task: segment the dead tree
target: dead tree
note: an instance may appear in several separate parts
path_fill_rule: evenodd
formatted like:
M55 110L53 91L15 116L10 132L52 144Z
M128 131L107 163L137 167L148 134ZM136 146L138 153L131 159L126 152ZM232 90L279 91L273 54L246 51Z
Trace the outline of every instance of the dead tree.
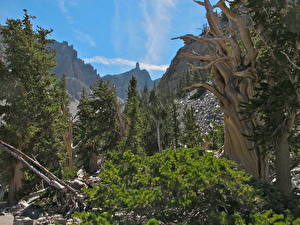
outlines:
M180 56L207 62L207 66L191 68L194 69L205 69L212 68L214 76L214 80L213 84L203 83L193 85L187 89L204 88L211 92L218 98L221 107L224 112L224 121L225 137L224 150L227 157L237 162L241 165L250 173L265 180L268 175L268 164L265 155L261 154L258 148L255 148L254 143L248 140L247 135L252 135L255 125L258 121L245 122L241 111L241 103L247 103L254 95L254 88L257 81L257 77L255 69L255 63L257 55L257 51L254 46L245 19L227 7L224 0L220 0L216 5L211 5L209 0L202 1L193 1L206 9L206 17L208 21L209 28L205 34L201 36L186 35L173 39L181 39L185 41L193 40L199 42L205 42L209 44L214 52L208 55L189 54L185 53ZM228 31L225 32L219 21L218 14L212 11L216 8L221 9L224 14L229 20Z
M0 147L6 152L12 156L24 165L31 171L49 185L53 187L59 191L62 192L70 194L74 200L80 202L78 203L83 203L83 201L84 195L77 190L73 188L65 182L57 177L47 169L40 164L39 162L28 156L21 151L8 144L1 140L0 141Z

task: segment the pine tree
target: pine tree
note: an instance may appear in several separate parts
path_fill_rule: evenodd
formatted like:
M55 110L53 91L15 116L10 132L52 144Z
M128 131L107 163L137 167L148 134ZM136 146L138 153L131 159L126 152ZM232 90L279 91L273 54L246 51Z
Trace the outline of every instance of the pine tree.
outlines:
M175 99L172 99L172 116L173 138L173 148L175 148L175 149L179 147L179 144L181 133L179 126L180 124L178 117L179 118L178 106L175 101Z
M157 95L155 89L152 89L150 93L149 101L149 105L150 107L152 120L155 125L156 135L156 140L157 148L159 152L162 150L161 133L161 109L162 107Z
M5 123L1 123L0 138L21 150L25 153L30 155L34 155L40 163L53 170L59 169L59 160L58 153L64 152L63 133L66 126L66 122L61 110L62 102L56 100L63 98L62 94L64 91L56 79L56 75L49 71L55 66L55 57L54 52L50 51L48 45L51 41L47 39L47 35L52 32L39 27L34 31L31 21L32 16L28 15L25 9L24 18L21 20L8 19L6 25L1 27L1 33L5 47L4 54L5 60L0 62L0 79L5 81L7 87L1 95L0 101L5 102L0 109L0 113ZM9 170L10 185L9 188L9 202L12 203L17 199L17 192L22 187L24 175L23 164L9 157L5 164L1 164L2 169ZM35 182L31 182L31 190Z
M83 165L92 173L96 172L98 168L97 163L100 155L104 156L108 152L116 148L118 140L118 129L116 103L116 97L114 88L110 87L107 82L100 80L95 83L91 93L88 97L84 91L78 107L79 110L77 115L78 119L75 124L75 139L78 144L78 153L81 164Z
M190 107L188 108L187 108L184 114L184 120L183 118L184 125L184 129L182 138L182 142L186 147L191 148L195 147L200 146L200 136L199 127L198 127L194 109L192 108L194 107Z
M135 153L142 154L144 154L143 148L142 137L143 137L142 124L143 124L142 117L140 98L138 94L137 87L137 81L135 77L133 76L129 83L128 90L128 94L127 103L125 108L125 112L124 112L127 118L127 120L128 128L126 132L125 139L121 144L121 148L124 150L131 150Z

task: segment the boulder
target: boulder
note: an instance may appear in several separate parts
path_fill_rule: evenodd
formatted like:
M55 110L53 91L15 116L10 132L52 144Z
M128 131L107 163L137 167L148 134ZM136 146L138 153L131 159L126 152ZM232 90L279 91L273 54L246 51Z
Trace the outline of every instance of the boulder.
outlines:
M0 225L13 225L14 223L14 216L10 214L3 214L5 215L0 215Z

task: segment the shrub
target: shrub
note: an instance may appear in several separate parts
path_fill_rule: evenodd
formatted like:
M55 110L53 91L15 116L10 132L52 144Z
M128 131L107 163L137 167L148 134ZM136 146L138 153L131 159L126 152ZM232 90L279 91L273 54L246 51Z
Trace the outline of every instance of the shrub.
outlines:
M129 151L125 152L120 158L110 160L105 165L105 169L99 175L102 181L95 189L90 189L86 190L90 197L91 203L96 207L101 208L102 212L106 212L113 216L114 219L120 222L126 218L134 218L135 222L139 224L144 221L154 218L165 223L168 222L190 224L199 224L199 221L204 221L208 224L213 215L218 215L222 212L226 212L232 214L237 210L243 214L250 214L256 211L262 200L257 196L254 188L247 184L251 177L243 171L237 169L232 161L224 159L219 159L210 154L204 154L200 149L183 149L171 150L169 149L151 156L142 156L136 155Z

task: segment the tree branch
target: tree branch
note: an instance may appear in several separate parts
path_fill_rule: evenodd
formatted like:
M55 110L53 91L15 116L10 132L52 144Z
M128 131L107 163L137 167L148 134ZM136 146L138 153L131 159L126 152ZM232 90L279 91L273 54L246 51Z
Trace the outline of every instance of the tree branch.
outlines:
M198 1L194 0L194 2L202 6L205 6L205 3L201 1Z
M186 53L183 53L179 54L179 57L185 58L189 58L203 61L215 61L216 59L215 57L207 56L202 56Z
M241 39L242 40L247 52L246 56L248 56L249 54L248 61L250 61L245 63L247 64L251 62L256 58L257 54L256 48L255 50L251 37L250 32L246 25L244 21L241 17L237 15L228 8L225 3L224 0L220 0L216 5L220 8L227 17L229 19L233 21L237 26L238 27Z
M77 197L81 196L80 195L77 190L76 190L58 178L47 169L44 167L38 162L25 154L21 151L6 143L0 140L0 146L1 146L10 154L19 160L20 160L31 169L34 173L38 175L37 172L41 174L39 176L43 179L49 184L61 190L64 185L65 189L72 193ZM33 167L34 166L41 170L41 171L46 174L44 175L39 171ZM32 167L30 163L34 165Z
M216 63L221 61L225 61L230 59L230 57L222 57L220 58L219 58L215 60L204 66L198 66L194 67L192 64L188 63L192 68L192 70L206 70L210 68Z
M300 70L300 67L294 63L284 51L281 51L281 53L285 55L287 59L296 69Z
M216 96L219 100L219 101L225 105L229 104L228 103L227 99L214 87L211 85L207 83L199 83L192 85L183 89L188 90L192 90L198 88L202 88L206 89Z
M188 35L181 36L173 38L170 40L182 39L184 41L188 40L186 39L193 40L200 42L209 42L226 41L230 41L230 38L222 37L207 37L209 38L201 36L199 37L192 35L188 34Z

